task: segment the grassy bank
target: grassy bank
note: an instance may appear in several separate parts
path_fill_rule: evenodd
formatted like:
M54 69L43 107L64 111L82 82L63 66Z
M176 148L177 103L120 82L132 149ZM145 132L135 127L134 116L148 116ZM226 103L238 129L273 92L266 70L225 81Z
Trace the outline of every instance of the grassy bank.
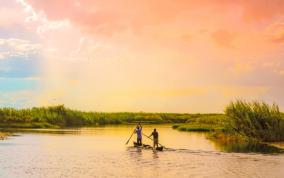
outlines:
M62 104L58 106L48 107L37 107L29 109L25 109L3 108L0 109L0 128L57 128L70 127L93 126L113 124L131 124L139 122L146 124L153 124L176 123L184 123L196 114L167 113L145 113L141 112L137 113L123 112L115 113L93 112L85 112L76 110L72 110L63 106Z
M5 132L0 132L0 140L4 140L5 139L12 134Z
M229 104L225 109L225 114L203 114L169 113L147 113L141 112L137 113L123 112L115 113L93 112L86 112L68 109L62 105L50 107L37 107L29 109L0 108L0 128L55 128L74 127L122 124L131 124L140 122L144 124L162 124L169 123L173 124L173 128L182 131L188 131L211 132L211 138L229 140L235 140L240 139L260 141L264 142L269 141L284 141L284 114L280 112L277 105L273 105L271 106L262 102L253 102L237 101Z
M284 114L280 112L277 105L269 105L263 102L248 102L239 100L235 102L231 102L225 109L225 114L199 115L201 116L192 117L185 122L187 123L173 125L173 128L182 131L193 131L210 132L209 138L216 139L226 141L239 141L243 140L248 141L266 142L283 141L284 139Z
M195 115L190 117L186 122L187 123L179 124L174 124L172 127L175 129L182 131L192 131L203 132L218 131L223 131L226 123L226 119L224 114L198 114L200 115Z
M279 107L275 104L271 105L271 106L263 102L247 102L239 100L235 102L232 102L227 106L225 111L227 119L227 123L226 132L229 133L236 133L247 138L265 142L266 141L284 141L284 122L283 113L279 112Z

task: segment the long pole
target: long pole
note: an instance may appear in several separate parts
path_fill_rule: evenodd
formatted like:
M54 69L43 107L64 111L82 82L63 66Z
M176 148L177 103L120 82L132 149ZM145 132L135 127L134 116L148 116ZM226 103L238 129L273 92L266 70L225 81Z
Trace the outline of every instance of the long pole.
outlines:
M127 140L126 145L127 145L135 132L136 128L136 126L140 124L142 122L139 122L135 127L135 128L132 133L129 139Z
M127 140L126 145L127 145L135 132L135 129L134 129L129 139Z
M147 135L143 133L142 132L143 135L152 140L154 140L152 138ZM166 147L159 143L158 142L159 145L165 148L166 148Z

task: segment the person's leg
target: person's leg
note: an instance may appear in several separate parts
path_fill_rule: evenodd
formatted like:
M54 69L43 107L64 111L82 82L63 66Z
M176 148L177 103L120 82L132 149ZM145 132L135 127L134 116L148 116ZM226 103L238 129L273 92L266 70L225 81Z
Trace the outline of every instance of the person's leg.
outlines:
M156 147L160 146L158 145L159 143L158 142L158 138L156 141Z
M153 148L156 148L157 146L157 141L158 140L154 139L154 143Z

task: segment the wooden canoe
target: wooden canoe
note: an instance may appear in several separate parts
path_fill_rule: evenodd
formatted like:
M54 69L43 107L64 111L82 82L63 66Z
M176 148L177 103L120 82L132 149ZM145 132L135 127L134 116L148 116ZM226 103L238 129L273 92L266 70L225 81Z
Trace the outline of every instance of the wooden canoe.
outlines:
M153 147L149 145L145 144L141 144L143 145L136 143L138 142L133 142L135 148L136 147L148 149L153 149ZM163 151L163 148L165 147L156 147L156 150L159 151Z

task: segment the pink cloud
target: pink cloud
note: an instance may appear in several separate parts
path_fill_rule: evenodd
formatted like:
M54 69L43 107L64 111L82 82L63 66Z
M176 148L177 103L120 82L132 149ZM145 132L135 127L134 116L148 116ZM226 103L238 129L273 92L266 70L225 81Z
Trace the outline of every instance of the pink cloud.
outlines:
M186 6L183 6L184 3L175 3L155 1L131 1L123 0L93 1L92 0L76 1L63 0L59 1L55 0L45 1L36 1L30 0L31 5L39 10L43 10L47 14L50 19L58 20L64 18L68 18L74 23L81 26L84 30L102 33L111 33L123 30L130 28L133 30L138 30L144 26L151 25L164 21L168 21L173 18L184 10L186 10Z
M39 10L43 10L47 14L49 18L56 20L68 18L74 23L80 25L87 30L105 33L110 33L127 29L138 30L149 25L156 25L160 23L169 23L181 14L188 14L192 11L198 10L206 12L206 8L216 12L225 10L232 6L239 7L244 10L242 15L245 20L254 21L273 18L277 16L283 16L284 8L284 1L280 0L274 0L270 1L264 0L249 0L251 1L243 0L230 1L222 0L180 0L176 1L166 0L158 0L152 1L148 0L142 1L135 0L131 1L127 0L103 0L105 1L97 0L51 0L47 1L29 0L28 1L31 5Z
M243 15L245 20L251 21L268 20L272 18L276 18L278 16L283 16L284 14L284 1L282 0L273 0L269 1L265 0L243 0L239 1L243 4L244 10L244 15Z
M44 67L47 79L47 91L54 85L54 90L61 87L66 79L66 87L74 77L80 82L77 86L86 86L76 88L65 96L69 99L76 95L80 101L83 94L89 93L86 99L90 100L89 96L93 97L91 102L98 100L99 95L96 91L117 90L139 92L140 87L151 88L161 88L162 95L179 96L175 93L186 93L187 90L171 90L167 93L163 93L169 85L178 88L187 88L191 86L201 86L205 89L212 85L232 85L249 84L253 86L258 84L271 85L270 80L280 85L280 82L271 77L272 69L264 70L257 70L259 64L271 60L280 61L283 50L267 41L267 37L282 41L280 27L267 32L267 27L278 22L284 14L282 1L274 0L269 1L259 0L238 0L232 1L222 0L138 0L49 0L48 1L26 0L38 13L42 11L48 22L67 20L71 26L65 29L49 30L43 42L46 49L57 49L44 55L48 58ZM116 103L111 92L102 96L109 96L112 102L116 107ZM59 60L69 58L74 59L74 64ZM241 88L234 87L228 93L234 93ZM130 105L133 101L130 96L123 99L123 101L129 100ZM250 94L255 88L249 89ZM208 102L207 96L203 101ZM78 106L85 102L78 102ZM77 61L84 58L88 60ZM70 100L70 104L76 102ZM151 101L147 101L147 106Z
M218 30L214 32L211 36L213 40L218 46L223 47L233 47L233 41L235 37L235 35L234 34L225 30Z
M272 24L274 25L270 26L268 30L271 37L270 37L272 42L277 43L283 43L284 41L284 23L275 23L277 24Z

